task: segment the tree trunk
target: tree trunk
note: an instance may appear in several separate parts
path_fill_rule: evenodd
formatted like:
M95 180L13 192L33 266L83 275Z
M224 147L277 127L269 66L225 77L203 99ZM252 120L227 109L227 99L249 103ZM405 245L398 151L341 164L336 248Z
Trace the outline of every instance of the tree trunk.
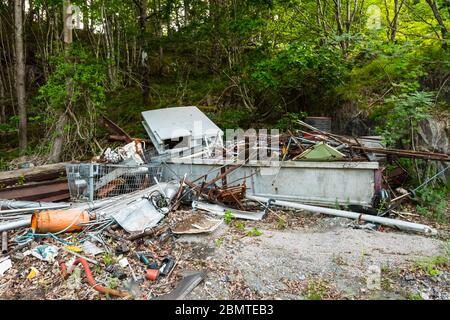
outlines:
M405 0L402 0L399 4L399 0L394 0L394 16L391 22L389 15L389 8L386 0L385 1L386 13L386 17L389 28L387 32L388 37L391 42L395 42L396 36L398 29L398 17Z
M2 75L0 73L0 124L2 123L6 123L6 116L5 99L5 92L2 79Z
M65 125L67 124L68 120L67 112L63 112L59 117L58 121L56 125L55 132L56 136L53 143L52 148L51 154L49 158L49 162L52 163L56 163L60 162L61 156L64 140L65 135L64 132Z
M50 163L55 163L60 162L64 139L65 137L65 133L64 129L68 121L68 117L67 112L70 107L73 93L73 82L69 77L67 80L67 93L66 110L59 115L55 130L55 138L53 142L51 153L49 159ZM72 26L68 24L72 22L72 12L67 9L71 6L70 0L65 0L63 7L63 30L65 46L66 54L66 62L71 62L68 59L69 50L73 39L72 30Z
M146 0L140 0L138 9L139 13L139 39L141 51L140 54L141 74L142 94L143 105L146 106L149 104L150 92L150 83L149 79L150 73L148 62L148 54L146 48L146 40L145 36L146 30L147 8Z
M22 152L27 148L27 121L26 102L25 79L25 64L24 53L23 30L23 0L15 0L15 34L16 56L16 90L19 119L19 147Z
M432 10L434 16L440 27L441 31L442 38L444 41L443 48L448 49L449 47L446 42L448 38L448 31L445 25L442 17L440 13L435 0L426 0L426 1Z

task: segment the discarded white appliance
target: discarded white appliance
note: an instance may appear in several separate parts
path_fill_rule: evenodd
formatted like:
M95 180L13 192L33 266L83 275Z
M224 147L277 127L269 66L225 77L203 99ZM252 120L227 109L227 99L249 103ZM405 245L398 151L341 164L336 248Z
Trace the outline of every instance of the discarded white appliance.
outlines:
M223 145L223 131L202 112L195 106L177 107L154 110L142 112L143 120L143 125L149 136L159 155L171 154L188 150L207 147L216 144Z

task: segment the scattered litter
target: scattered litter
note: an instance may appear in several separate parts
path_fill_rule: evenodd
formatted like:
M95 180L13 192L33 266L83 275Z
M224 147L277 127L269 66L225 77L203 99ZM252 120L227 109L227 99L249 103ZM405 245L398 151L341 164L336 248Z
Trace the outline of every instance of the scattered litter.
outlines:
M87 279L89 283L96 291L114 296L123 297L129 297L129 292L120 291L113 289L104 287L98 284L94 279L88 263L85 259L81 258L77 258L73 264L72 264L68 270L64 262L60 262L60 268L64 279L67 279L77 265L80 264L82 265L85 271Z
M359 229L371 231L376 231L380 228L379 227L377 224L371 223L367 223L361 224L353 223L349 225L355 229Z
M89 241L85 241L81 246L82 249L87 255L94 256L98 255L105 252L105 251L97 246L93 243Z
M11 268L12 268L12 262L10 258L3 258L3 260L0 260L0 277L3 276L5 272Z
M8 253L8 238L7 231L3 231L1 237L1 252L4 256L5 255Z
M224 216L226 212L231 212L235 218L248 220L252 220L256 221L258 220L262 220L266 213L264 211L258 212L254 212L242 211L231 208L229 208L219 205L204 202L194 201L192 203L192 208L206 211L219 216Z
M147 269L145 273L145 278L148 280L152 281L156 281L158 279L160 272L160 270L158 269Z
M56 246L46 245L40 245L31 250L32 255L40 260L50 262L54 262L55 258L58 254L58 249Z
M161 267L159 270L161 276L168 276L171 272L175 266L176 262L175 261L172 257L167 257L163 259Z
M174 291L169 294L157 297L152 300L181 300L185 299L188 294L205 279L206 273L200 272L184 277L181 281L177 286Z
M223 219L213 219L204 215L195 214L189 217L177 224L171 231L175 234L191 234L210 233L214 231L223 223Z
M116 247L115 251L117 256L118 255L125 254L129 252L130 250L130 249L125 243L121 243Z
M85 260L94 264L98 264L98 262L92 259L86 257L75 252L68 250L63 247L62 250L63 250L79 258L81 258Z
M64 248L67 250L77 253L79 253L83 251L83 249L77 246L65 246Z
M30 280L31 280L38 276L39 275L39 271L34 267L31 267L30 270L29 274L27 275L27 279Z
M127 258L123 258L117 262L119 263L119 264L122 268L126 268L129 264L128 260Z
M110 265L105 268L105 271L112 274L113 276L114 277L120 279L118 280L123 280L127 278L127 274L123 272L115 265Z

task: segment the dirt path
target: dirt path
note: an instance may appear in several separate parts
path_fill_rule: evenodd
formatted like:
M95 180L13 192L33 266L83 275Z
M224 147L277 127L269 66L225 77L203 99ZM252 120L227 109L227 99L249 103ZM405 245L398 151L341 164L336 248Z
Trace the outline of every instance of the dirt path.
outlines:
M207 280L190 295L190 299L227 299L248 297L253 298L298 299L319 293L319 298L408 298L408 295L421 294L420 288L406 288L402 281L403 268L413 265L418 261L426 257L445 256L445 242L437 239L411 234L396 232L381 232L351 229L343 226L345 219L325 219L321 223L322 227L313 229L283 230L261 230L263 234L258 237L245 237L238 240L236 235L230 234L228 225L208 236L182 237L179 241L191 244L194 249L191 253L190 260L204 260L208 267L217 268L216 272L210 272ZM371 291L367 289L368 269L375 266L381 269L380 284L382 290ZM438 291L436 298L449 298L448 273L443 272L438 281L433 282ZM416 274L413 280L420 280ZM427 297L426 291L423 295Z

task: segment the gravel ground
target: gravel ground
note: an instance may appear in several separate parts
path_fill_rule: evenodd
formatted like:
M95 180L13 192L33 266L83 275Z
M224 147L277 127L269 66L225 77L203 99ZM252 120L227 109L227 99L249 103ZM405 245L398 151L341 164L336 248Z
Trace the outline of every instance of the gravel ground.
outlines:
M260 228L262 235L255 237L244 237L240 239L226 227L209 236L183 237L178 240L198 247L193 259L204 259L222 267L227 271L218 273L210 272L207 280L190 295L190 299L231 299L237 297L233 292L223 288L234 285L236 281L241 281L240 286L245 288L243 295L262 299L304 299L316 291L323 291L321 298L326 298L341 299L372 299L376 298L389 299L407 298L413 293L422 294L424 298L448 299L450 291L448 279L448 262L440 276L428 279L426 284L421 283L424 277L415 273L409 273L411 279L406 283L410 288L406 290L401 275L388 273L393 270L401 271L417 264L417 262L427 257L448 256L446 250L448 243L439 239L398 232L383 232L352 229L346 226L352 221L339 218L323 218L315 227L301 228L294 230L274 230ZM381 290L368 290L367 283L369 267L377 266L381 270L380 281ZM320 281L324 290L316 290L316 286L321 287ZM221 239L220 247L215 239ZM251 228L251 223L247 223L247 229ZM436 293L430 295L430 290Z

